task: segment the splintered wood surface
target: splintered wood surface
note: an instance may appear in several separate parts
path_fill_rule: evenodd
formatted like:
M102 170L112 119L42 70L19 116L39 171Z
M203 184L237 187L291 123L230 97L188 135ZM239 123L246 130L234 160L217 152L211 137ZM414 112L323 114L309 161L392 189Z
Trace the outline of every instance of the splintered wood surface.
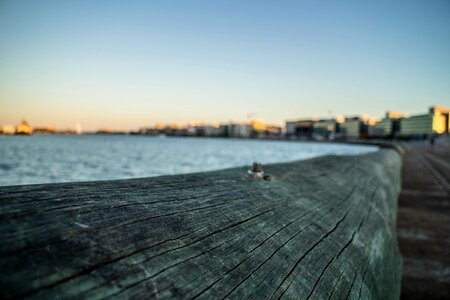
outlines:
M402 172L402 190L399 197L398 222L398 234L400 249L404 259L404 269L402 281L401 299L450 299L450 144L437 144L433 146L428 145L410 144L405 149Z
M400 293L401 263L395 231L397 197L400 187L400 156L395 150L384 150L360 156L327 156L305 161L263 166L265 172L271 174L271 181L250 178L247 173L248 167L203 173L128 180L0 187L0 204L0 299L21 298L46 299L58 298L97 299L113 297L118 299L167 298L209 298L384 299L397 299Z

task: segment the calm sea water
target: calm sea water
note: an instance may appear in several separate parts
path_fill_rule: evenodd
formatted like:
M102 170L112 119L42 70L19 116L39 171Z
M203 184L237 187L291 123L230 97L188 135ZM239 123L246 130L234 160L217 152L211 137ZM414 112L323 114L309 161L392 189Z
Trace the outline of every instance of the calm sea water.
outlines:
M214 170L245 165L249 165L255 160L264 164L305 159L328 154L351 155L376 151L377 147L355 145L325 144L310 142L298 142L224 139L160 137L91 135L71 136L33 136L0 136L0 185L12 185L59 182L102 180L143 177L194 172Z

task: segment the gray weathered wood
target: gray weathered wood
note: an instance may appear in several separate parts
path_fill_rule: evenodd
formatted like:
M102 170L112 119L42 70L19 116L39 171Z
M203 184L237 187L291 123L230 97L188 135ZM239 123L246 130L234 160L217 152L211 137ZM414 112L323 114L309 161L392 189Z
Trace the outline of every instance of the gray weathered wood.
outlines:
M400 251L403 257L404 264L402 280L401 297L410 300L425 299L429 300L450 299L450 165L450 144L438 144L433 145L416 143L406 145L403 157L402 176L402 189L399 196L397 229Z
M330 156L304 161L264 166L264 171L271 174L271 181L251 179L247 173L248 168L237 168L214 172L129 180L0 187L0 270L0 296L4 299L26 297L37 299L60 298L84 298L99 299L107 297L122 298L233 298L362 299L394 299L400 297L401 259L397 245L395 229L397 195L400 187L400 156L395 150L383 149L376 153L357 156Z

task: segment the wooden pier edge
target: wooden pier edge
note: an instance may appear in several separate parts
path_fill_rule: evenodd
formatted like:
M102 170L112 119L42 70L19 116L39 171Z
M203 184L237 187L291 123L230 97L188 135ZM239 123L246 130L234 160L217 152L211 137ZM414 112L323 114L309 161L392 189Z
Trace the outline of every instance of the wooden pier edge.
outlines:
M327 156L303 161L263 166L265 172L271 174L271 181L251 178L244 167L204 173L125 180L0 187L0 298L61 299L96 299L109 298L128 299L157 298L227 298L364 299L399 299L402 262L397 243L396 232L397 197L400 189L401 156L398 149L381 148L378 152L356 156Z

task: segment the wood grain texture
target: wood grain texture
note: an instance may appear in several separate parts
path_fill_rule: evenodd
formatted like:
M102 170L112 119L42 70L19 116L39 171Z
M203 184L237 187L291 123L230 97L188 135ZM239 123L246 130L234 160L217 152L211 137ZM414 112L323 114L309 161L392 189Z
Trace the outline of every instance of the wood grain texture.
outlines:
M207 299L216 298L377 299L398 299L400 291L401 263L395 232L397 197L400 187L401 156L395 150L383 149L375 153L358 156L327 156L304 161L264 166L265 172L271 174L271 181L251 179L247 174L247 167L204 173L127 180L0 187L0 270L0 298L64 299L77 298L99 299L112 297L120 299L171 298Z
M404 146L406 151L403 157L402 176L402 189L399 196L399 201L397 225L398 240L404 263L402 282L401 298L414 300L423 299L431 300L444 299L450 299L450 144L439 144L431 145L415 143Z

